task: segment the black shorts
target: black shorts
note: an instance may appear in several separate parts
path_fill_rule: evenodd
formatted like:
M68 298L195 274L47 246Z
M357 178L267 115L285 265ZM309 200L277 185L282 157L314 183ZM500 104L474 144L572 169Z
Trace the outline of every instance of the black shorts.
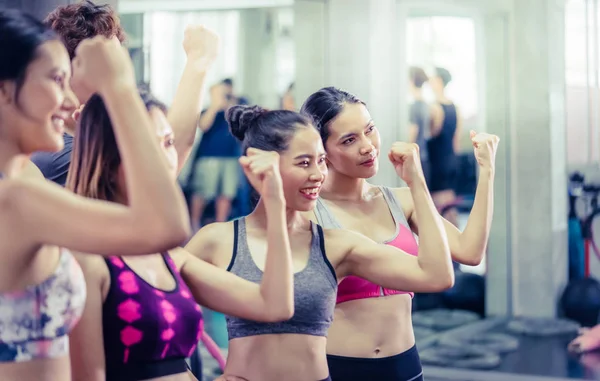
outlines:
M417 347L413 346L412 348L400 354L394 356L382 358L359 358L327 355L329 368L332 381L357 381L374 380L397 381L423 381L422 369Z

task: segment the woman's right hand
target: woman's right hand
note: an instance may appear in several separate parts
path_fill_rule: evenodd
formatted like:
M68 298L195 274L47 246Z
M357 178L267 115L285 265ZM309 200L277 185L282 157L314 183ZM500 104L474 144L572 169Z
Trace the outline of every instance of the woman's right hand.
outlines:
M279 169L279 154L275 152L261 150L254 148L248 148L246 155L241 157L239 161L250 183L265 200L272 200L283 201L284 199L282 180Z
M106 92L116 87L136 89L134 69L132 62L126 49L120 45L119 41L115 39L108 39L102 36L97 36L81 42L76 51L76 55L73 61L73 71L77 73L73 80L81 82L75 85L87 89L91 93L98 93L102 95Z

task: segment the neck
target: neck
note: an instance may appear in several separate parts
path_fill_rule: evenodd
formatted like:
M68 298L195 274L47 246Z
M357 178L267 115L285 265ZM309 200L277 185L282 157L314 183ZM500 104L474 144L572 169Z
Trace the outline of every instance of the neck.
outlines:
M321 193L326 199L337 200L351 200L355 201L362 200L365 193L368 188L368 184L366 179L347 176L334 170L330 170L322 189Z
M0 173L4 174L6 177L10 177L14 175L20 171L26 164L29 156L23 154L15 144L5 140L0 139Z
M267 212L265 204L261 198L253 211L247 218L251 220L253 224L265 230L267 229ZM307 221L302 217L300 212L286 207L286 222L288 231L296 230L298 227L303 226Z
M414 88L412 92L413 98L416 100L422 100L423 98L422 93L422 89L418 88Z

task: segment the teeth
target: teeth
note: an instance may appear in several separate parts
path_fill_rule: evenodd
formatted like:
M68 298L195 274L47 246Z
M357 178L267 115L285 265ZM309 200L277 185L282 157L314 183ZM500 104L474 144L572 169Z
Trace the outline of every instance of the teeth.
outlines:
M52 119L53 123L59 126L60 127L64 126L64 120L60 118L55 117L53 118Z
M301 190L301 191L306 194L317 194L319 189L317 188L309 188Z

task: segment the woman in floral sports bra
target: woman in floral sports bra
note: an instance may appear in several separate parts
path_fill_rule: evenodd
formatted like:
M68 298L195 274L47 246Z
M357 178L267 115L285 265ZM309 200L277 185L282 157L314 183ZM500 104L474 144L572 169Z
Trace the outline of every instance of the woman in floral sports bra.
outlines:
M422 177L412 177L394 157L397 153L412 149L418 152L418 147L407 143L393 143L389 156L398 174L409 186L405 188L391 188L371 185L365 180L377 174L380 149L380 139L378 131L364 103L353 95L329 86L308 97L300 112L311 117L319 130L327 153L329 174L314 212L317 221L325 228L345 228L359 232L373 240L397 247L416 256L418 247L415 235L419 235L419 225L414 208L415 192L428 192ZM362 381L368 379L392 381L422 381L422 371L411 323L412 292L391 290L357 277L346 277L338 286L337 304L333 324L329 330L327 343L328 363L333 381ZM444 220L453 260L464 264L475 265L480 262L485 251L490 230L493 208L494 157L498 141L496 136L471 133L471 138L480 167L479 180L475 201L466 229L461 233L456 227Z
M140 257L129 256L117 248L109 258L91 255L77 255L87 282L88 296L83 316L71 335L71 355L74 381L133 381L150 380L187 381L194 379L186 364L186 358L191 355L200 339L203 329L202 313L198 303L217 311L247 319L269 322L287 320L293 313L293 281L290 249L285 220L284 203L279 202L282 190L278 187L272 196L265 196L272 208L267 223L269 230L268 242L269 262L261 283L254 283L217 268L189 254L183 249L177 248ZM123 182L121 160L104 103L101 98L94 96L87 102L80 116L79 131L74 141L73 157L66 186L82 196L110 201L118 205L128 205L128 184ZM166 107L144 91L142 97L153 122L154 140L160 144L163 157L169 164L171 180L175 185L178 171L178 156L185 160L187 155L177 151L172 130L165 117ZM278 177L278 172L265 177L260 167L254 167L246 173L252 180ZM217 38L208 31L204 38ZM95 168L104 168L98 173Z
M0 152L0 252L2 264L0 271L0 373L3 381L50 381L71 379L69 360L69 335L80 318L86 298L86 286L81 269L68 249L93 252L107 255L119 248L129 255L136 255L160 249L185 239L189 231L186 221L187 214L183 198L171 179L150 132L150 122L135 88L132 65L128 54L115 42L102 38L86 41L79 47L76 60L71 63L66 49L58 37L35 18L16 10L0 10ZM116 206L110 203L87 200L46 181L28 159L29 155L37 151L56 152L62 148L65 121L78 106L70 85L72 68L80 73L77 85L86 87L108 101L109 115L115 122L115 133L120 139L119 151L124 158L126 172L138 174L127 178L132 186L131 206Z

